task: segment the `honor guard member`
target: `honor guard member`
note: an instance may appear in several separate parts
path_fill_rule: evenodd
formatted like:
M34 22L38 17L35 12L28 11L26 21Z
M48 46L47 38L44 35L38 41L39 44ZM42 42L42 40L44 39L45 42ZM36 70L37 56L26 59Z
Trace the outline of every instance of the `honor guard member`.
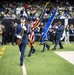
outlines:
M31 54L35 53L36 49L35 51L34 45L35 37L34 31L35 31L33 27L32 29L33 25L33 21L31 24L29 37L29 41L30 51L28 55L29 58L31 55Z
M44 52L47 47L48 51L50 47L47 43L48 39L48 35L46 34L44 38L42 44L43 42L43 48L41 52Z
M11 42L13 46L15 42L16 43L15 31L17 24L17 23L12 22L11 26L10 26L12 39Z
M41 43L43 46L43 48L41 52L44 52L47 47L48 51L50 47L47 43L48 39L48 34L47 32L43 39L41 37ZM41 23L41 27L40 32L41 36L42 36L44 29L44 23Z
M56 47L59 43L60 49L63 49L63 46L61 41L63 40L61 40L64 29L64 26L60 23L62 22L58 22L58 28L56 30L56 41L53 49L51 50L56 50Z
M17 45L19 46L20 54L20 66L22 66L24 61L25 54L26 48L28 41L28 29L26 25L26 18L22 17L21 16L20 22L21 20L21 23L17 25L15 32L15 34L18 39L16 40L21 39L21 44ZM23 28L24 30L23 36L20 36L20 34L22 30Z

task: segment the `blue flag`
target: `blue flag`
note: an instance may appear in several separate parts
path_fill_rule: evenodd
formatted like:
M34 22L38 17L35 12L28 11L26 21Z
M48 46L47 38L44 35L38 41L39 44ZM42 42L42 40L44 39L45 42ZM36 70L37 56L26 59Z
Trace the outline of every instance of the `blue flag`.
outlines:
M41 43L42 41L42 43L46 41L45 38L46 36L47 38L47 33L50 26L53 20L55 15L58 8L56 8L52 14L52 16L51 16L46 24L45 29L44 27L44 32L43 33Z

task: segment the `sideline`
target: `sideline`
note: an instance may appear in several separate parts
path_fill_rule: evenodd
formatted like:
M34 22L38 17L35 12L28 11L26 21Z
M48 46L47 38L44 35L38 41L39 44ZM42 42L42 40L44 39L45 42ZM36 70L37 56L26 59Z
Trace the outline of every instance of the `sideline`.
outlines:
M22 69L23 75L27 75L26 70L25 64L23 63Z
M7 46L3 46L0 51L0 58L2 58L2 54L3 55L5 50Z
M57 51L53 52L55 53L63 58L69 62L74 65L74 51Z
M22 69L23 75L27 75L25 64L23 63ZM19 56L21 54L19 50Z

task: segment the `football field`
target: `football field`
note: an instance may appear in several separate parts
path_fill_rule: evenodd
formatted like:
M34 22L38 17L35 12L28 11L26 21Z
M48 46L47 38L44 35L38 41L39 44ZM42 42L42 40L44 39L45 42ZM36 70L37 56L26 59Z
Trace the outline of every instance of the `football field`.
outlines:
M64 48L65 49L59 49L59 47L58 45L56 50L52 50L53 46L51 42L48 42L49 45L50 43L50 50L45 49L47 50L46 51L42 53L41 51L43 46L38 44L40 43L38 42L36 42L35 45L36 52L34 54L33 53L31 57L28 57L28 52L29 54L30 47L27 46L25 56L26 56L24 60L24 63L27 75L74 75L74 64L70 63L69 60L65 60L67 59L63 56L70 56L67 58L71 59L70 58L74 61L74 57L71 55L74 55L73 52L74 52L74 45L73 41L71 44L64 44L63 42ZM9 44L2 46L0 46L0 75L23 75L22 68L20 65L19 56L20 58L19 53L18 47L17 45L13 46ZM65 55L64 53L64 55L59 52L67 52L71 51L69 52L73 51L71 54L66 53Z

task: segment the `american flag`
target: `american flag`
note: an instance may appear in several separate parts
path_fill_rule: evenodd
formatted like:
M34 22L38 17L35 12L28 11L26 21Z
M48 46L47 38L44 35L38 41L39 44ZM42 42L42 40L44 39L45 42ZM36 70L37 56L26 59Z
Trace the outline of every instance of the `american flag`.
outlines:
M32 32L29 34L29 46L33 46L34 44L35 36L34 31L30 31Z
M46 11L46 7L49 3L48 1L45 5L44 9L43 10L40 15L40 18L37 18L33 24L33 27L31 27L31 29L34 28L37 28L40 24L40 23L43 19L43 17Z

